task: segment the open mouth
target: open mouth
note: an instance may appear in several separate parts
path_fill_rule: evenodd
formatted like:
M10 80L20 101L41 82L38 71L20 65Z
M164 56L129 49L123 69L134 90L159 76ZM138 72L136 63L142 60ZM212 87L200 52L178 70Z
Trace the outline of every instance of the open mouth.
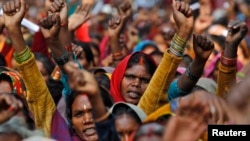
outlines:
M96 134L96 130L93 126L92 128L88 128L83 131L86 136L91 136Z
M131 91L129 91L128 94L129 97L133 99L139 99L141 97L140 93Z

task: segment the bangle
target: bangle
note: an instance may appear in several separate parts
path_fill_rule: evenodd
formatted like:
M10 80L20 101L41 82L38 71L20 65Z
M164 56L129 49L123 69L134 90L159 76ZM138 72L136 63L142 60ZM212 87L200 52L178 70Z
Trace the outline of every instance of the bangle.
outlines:
M100 122L106 120L109 116L110 114L109 109L105 114L95 120L95 122Z
M226 66L235 66L237 63L237 58L228 58L224 56L224 51L220 54L222 54L220 58L221 63Z
M195 81L199 79L200 77L200 75L198 76L191 73L190 68L191 65L189 65L186 70L185 73L187 77L191 80Z
M178 45L182 47L185 47L187 43L187 41L186 41L182 39L181 40L181 36L180 38L176 33L173 38L173 41Z
M14 53L14 57L17 63L21 63L29 59L32 55L29 48L27 47L26 46L25 50L20 53L21 54Z
M62 66L63 65L67 63L70 59L70 55L68 51L66 51L62 56L58 58L54 58L54 59L57 64Z
M69 45L65 47L67 51L72 52L72 45Z
M120 52L112 53L112 57L121 57L123 55L121 50Z
M66 22L61 22L61 27L64 27L68 25L68 21L64 21Z

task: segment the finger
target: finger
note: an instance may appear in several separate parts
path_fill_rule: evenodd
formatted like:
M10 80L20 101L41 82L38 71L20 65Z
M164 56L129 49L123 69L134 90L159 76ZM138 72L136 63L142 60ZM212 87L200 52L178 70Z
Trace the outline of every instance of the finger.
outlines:
M52 30L54 30L54 32L58 32L61 26L61 21L59 13L56 13L55 16L55 20L53 25Z
M19 3L20 7L20 11L23 12L25 11L27 6L25 0L20 0L20 5Z
M64 68L67 73L70 74L74 74L75 68L79 66L75 63L71 61L67 63Z
M59 2L61 1L56 0L52 3L59 9L63 8L62 7L62 3Z
M10 6L12 12L16 12L15 2L13 1L11 1L9 2ZM18 8L18 7L17 6L17 8Z
M19 0L15 0L14 2L14 6L19 9L18 10L19 12L20 8L19 10L20 7L20 3Z
M79 13L81 11L82 7L82 5L81 5L77 6L77 7L75 11L75 13Z
M50 6L49 11L51 11L53 13L57 12L57 8L55 7L54 6L53 2Z

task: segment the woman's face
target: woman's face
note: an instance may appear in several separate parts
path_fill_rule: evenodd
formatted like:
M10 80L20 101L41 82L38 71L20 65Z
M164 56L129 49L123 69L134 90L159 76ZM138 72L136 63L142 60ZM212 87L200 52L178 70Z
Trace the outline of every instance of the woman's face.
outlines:
M41 61L37 61L36 59L36 63L38 67L38 68L40 71L45 81L46 82L47 82L49 78L49 74L44 65Z
M129 115L125 114L122 115L118 116L117 116L115 120L115 124L117 132L119 135L121 139L121 141L128 141L129 136L138 128L139 124L140 123L137 123L135 119Z
M95 124L93 120L92 113L92 107L87 96L85 95L77 95L72 105L72 119L73 128L82 140L95 141L99 140L98 139L98 136L95 128Z
M126 69L124 76L121 83L121 93L125 101L132 104L138 104L138 103L140 99L147 87L151 78L151 76L144 65L136 64L131 67Z

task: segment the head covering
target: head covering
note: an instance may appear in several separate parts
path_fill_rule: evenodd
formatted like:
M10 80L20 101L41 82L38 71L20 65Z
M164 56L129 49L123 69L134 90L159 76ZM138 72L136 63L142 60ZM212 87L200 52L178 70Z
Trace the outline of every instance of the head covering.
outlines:
M145 47L150 46L154 47L157 51L158 49L157 44L154 42L150 40L145 40L140 42L139 42L135 48L134 47L133 52L135 52L142 51Z
M217 84L214 80L209 78L201 77L196 84L196 85L201 87L205 89L206 90L211 93L215 93L217 88Z
M9 77L11 81L13 89L12 93L13 93L17 94L21 96L25 96L26 92L26 89L23 81L19 73L16 71L6 67L0 66L0 76L3 75L5 75Z
M151 59L153 63L154 62L153 58L152 58L148 55L144 53L140 52L136 52L134 53L129 55L124 58L117 66L113 72L111 76L110 87L110 92L115 103L121 101L125 101L121 94L121 82L123 78L125 72L129 61L133 55L138 54L138 53L143 54L149 57L150 61ZM156 64L155 65L156 67Z
M125 106L130 108L131 109L135 112L142 122L143 122L146 117L146 115L140 108L135 105L129 103L123 102L117 102L119 103L115 103L110 109L110 111L112 114L115 110L116 109L119 107Z

